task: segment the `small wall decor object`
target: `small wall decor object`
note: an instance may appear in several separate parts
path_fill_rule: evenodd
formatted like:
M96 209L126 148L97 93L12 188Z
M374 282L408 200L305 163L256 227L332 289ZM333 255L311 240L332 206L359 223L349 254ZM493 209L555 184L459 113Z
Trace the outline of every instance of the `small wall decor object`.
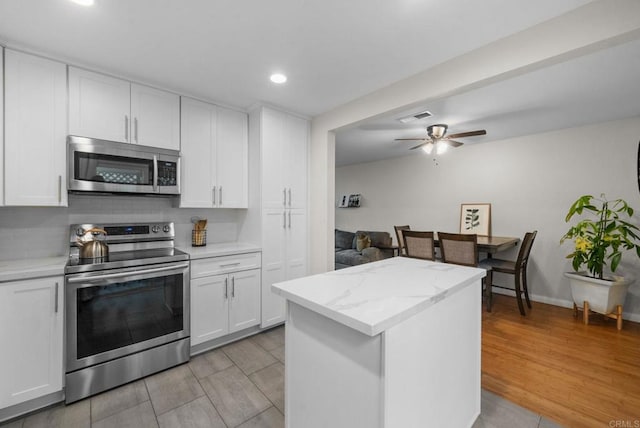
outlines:
M487 203L474 203L470 204L466 203L461 205L460 224L460 234L476 234L482 236L491 236L491 204Z
M338 203L338 207L341 208L349 208L360 207L360 194L351 194L349 195L341 195L339 198Z

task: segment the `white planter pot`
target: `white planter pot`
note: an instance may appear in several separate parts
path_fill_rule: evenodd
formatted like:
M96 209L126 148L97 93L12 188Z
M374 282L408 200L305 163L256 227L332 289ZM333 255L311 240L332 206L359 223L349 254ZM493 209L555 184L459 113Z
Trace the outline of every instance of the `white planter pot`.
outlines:
M564 276L569 277L573 299L577 306L583 307L584 301L589 302L589 309L595 312L603 314L615 313L616 305L623 305L629 287L633 280L615 276L613 280L603 280L587 276L583 273L566 272Z

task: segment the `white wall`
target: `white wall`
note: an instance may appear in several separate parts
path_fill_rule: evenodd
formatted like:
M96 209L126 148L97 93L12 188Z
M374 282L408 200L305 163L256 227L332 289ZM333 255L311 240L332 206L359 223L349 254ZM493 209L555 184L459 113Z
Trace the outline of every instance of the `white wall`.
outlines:
M170 198L131 196L119 196L69 195L69 208L27 207L0 207L0 260L13 260L18 259L68 255L69 224L106 222L104 223L163 221L174 221L176 229L176 245L190 246L192 225L189 221L193 215L208 219L207 236L207 243L235 241L242 225L242 218L246 210L220 209L180 209L175 207L177 200Z
M640 117L481 144L462 146L439 157L437 166L432 157L420 152L404 157L336 168L336 195L361 193L361 208L335 209L335 228L347 230L386 230L395 237L393 225L410 224L412 229L457 232L459 228L460 203L491 202L492 235L523 237L526 231L538 230L529 266L530 292L539 301L568 306L572 300L568 284L562 273L572 269L565 256L571 251L571 243L559 244L559 239L569 227L564 219L569 207L580 195L605 193L609 199L623 198L637 209L634 219L640 223L640 196L637 177L637 154L640 137ZM626 255L620 272L637 276L638 282L631 287L625 309L625 316L640 321L640 263L633 252ZM518 253L515 249L500 256L515 259ZM496 275L496 283L513 279Z

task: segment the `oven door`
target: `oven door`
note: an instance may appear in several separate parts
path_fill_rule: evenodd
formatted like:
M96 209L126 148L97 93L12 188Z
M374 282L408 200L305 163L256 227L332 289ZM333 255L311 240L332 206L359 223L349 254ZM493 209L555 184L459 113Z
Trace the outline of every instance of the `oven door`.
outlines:
M189 337L189 262L176 262L140 267L67 275L65 279L66 369L67 373L184 338Z

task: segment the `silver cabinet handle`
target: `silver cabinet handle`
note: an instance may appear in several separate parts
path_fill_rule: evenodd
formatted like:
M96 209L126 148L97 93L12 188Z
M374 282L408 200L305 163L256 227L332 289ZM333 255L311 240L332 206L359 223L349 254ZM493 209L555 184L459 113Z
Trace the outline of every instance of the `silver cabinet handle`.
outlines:
M292 204L292 195L291 188L289 188L288 191L288 196L289 200L288 205L290 208Z
M153 182L153 191L155 192L159 192L158 181L158 162L157 155L153 155L153 175L154 173Z
M219 205L221 206L223 205L222 192L222 186L220 186L219 189Z
M224 295L225 299L228 299L228 278L229 277L225 278L225 293Z
M55 295L54 312L57 313L58 311L58 300L59 284L57 281L55 284Z
M288 227L291 228L291 210L289 210L288 216L289 220L289 224Z
M287 202L286 203L287 199L286 188L284 188L283 191L283 206L287 207L286 206Z
M221 263L220 268L224 268L236 266L241 264L241 262L233 262L235 263L222 264Z
M286 228L286 223L287 225L286 218L286 211L283 211L283 228Z
M123 116L125 117L125 141L128 142L129 140L129 120L128 115Z
M138 141L138 121L137 117L135 118L134 119L134 137L136 144Z
M232 298L235 298L235 277L231 277L232 283L232 287L231 292Z
M58 203L61 204L62 200L62 177L60 174L58 177Z
M214 186L212 190L213 200L213 204L215 207L216 203L216 190L217 186Z

